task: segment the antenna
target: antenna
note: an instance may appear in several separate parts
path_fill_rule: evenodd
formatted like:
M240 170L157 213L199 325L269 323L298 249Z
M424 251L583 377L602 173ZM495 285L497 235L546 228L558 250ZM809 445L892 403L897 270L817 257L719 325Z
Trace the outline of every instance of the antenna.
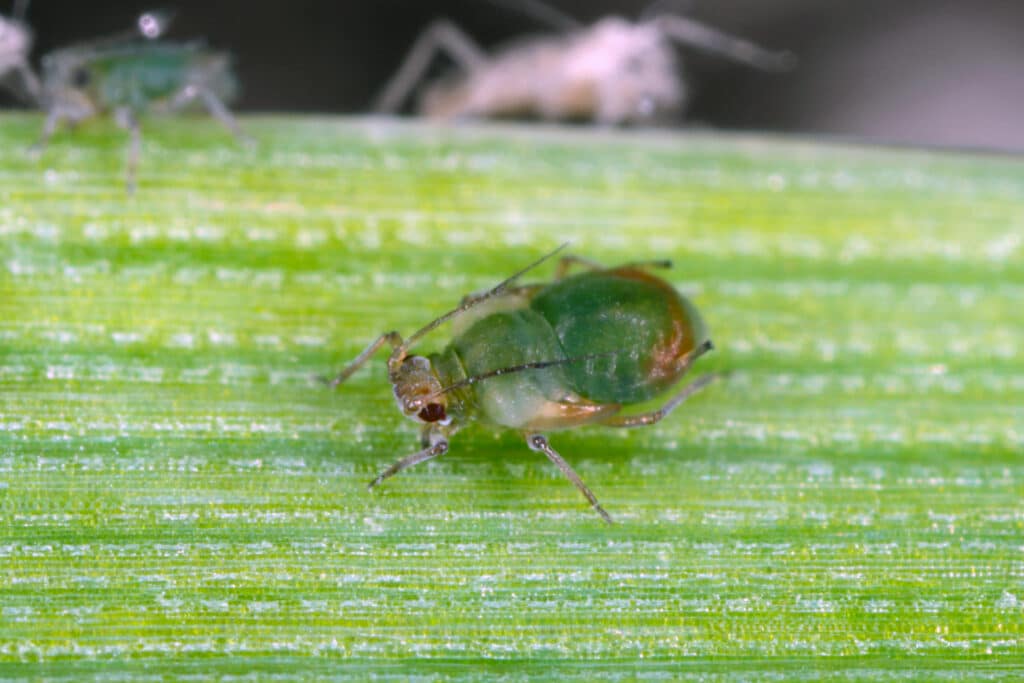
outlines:
M535 20L553 29L564 31L576 30L582 26L582 22L541 0L486 0L491 4L517 12Z
M766 71L785 71L793 68L796 64L797 58L792 52L767 50L752 42L726 33L687 17L663 14L652 19L666 36L681 45L698 49L714 54Z
M454 309L435 319L419 330L394 349L388 361L389 373L397 370L409 350L424 336L438 327L445 322L491 298L501 294L521 276L540 265L567 247L569 243L565 242L557 248L511 276L484 294L464 302Z
M471 385L483 380L527 370L542 369L555 366L566 365L582 361L617 355L628 351L623 349L607 352L591 354L570 358L547 361L530 362L494 370L465 378L435 392L422 401L428 400L462 387Z
M12 19L19 22L24 22L30 2L30 0L15 0L12 12Z

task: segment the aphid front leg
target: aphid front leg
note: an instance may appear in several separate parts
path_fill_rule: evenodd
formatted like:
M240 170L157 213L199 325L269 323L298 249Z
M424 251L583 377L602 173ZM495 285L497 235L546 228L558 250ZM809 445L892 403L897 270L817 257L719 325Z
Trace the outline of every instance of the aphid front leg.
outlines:
M660 421L691 396L707 386L714 381L721 378L721 374L712 373L703 375L684 387L663 406L656 410L642 414L627 416L612 416L599 422L603 425L613 427L630 428L650 425Z
M402 336L396 331L391 331L381 335L333 378L329 379L323 375L316 378L333 389L345 381L369 360L385 343L389 343L394 350L403 344Z
M402 459L396 462L378 475L367 487L372 489L386 479L408 468L425 461L442 455L448 451L448 441L439 435L435 437L437 441L421 450Z
M550 445L544 436L537 434L530 434L525 438L530 449L544 453L578 489L587 499L596 512L608 523L612 524L613 520L600 504L596 497L572 468Z
M443 52L449 55L463 71L473 71L484 67L488 60L486 53L462 30L450 21L438 19L422 32L396 74L392 78L374 104L374 110L381 113L394 113L421 81L431 61L437 53Z

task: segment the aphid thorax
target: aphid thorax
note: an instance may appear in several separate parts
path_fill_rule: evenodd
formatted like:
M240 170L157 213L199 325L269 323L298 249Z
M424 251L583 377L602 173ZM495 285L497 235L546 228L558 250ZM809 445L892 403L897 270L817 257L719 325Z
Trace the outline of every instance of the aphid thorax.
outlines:
M773 52L685 17L665 12L650 14L637 21L608 16L587 27L576 22L562 33L525 38L489 54L452 22L443 19L426 28L376 103L377 111L395 112L419 86L436 53L448 54L457 64L457 73L425 86L418 106L423 115L438 118L484 117L525 117L588 120L604 124L641 124L663 119L684 110L688 94L677 56L676 46L695 48L764 70L786 69L794 63L791 53Z
M680 389L655 411L622 412L667 392L712 345L698 310L670 285L647 271L665 262L637 263L609 269L569 256L563 258L554 283L516 286L516 279L554 254L558 249L483 294L466 297L459 306L432 321L405 340L395 331L382 334L327 384L333 387L345 381L387 343L393 348L386 366L395 397L402 414L421 424L421 450L397 461L370 483L371 488L399 471L447 452L449 437L471 420L520 431L531 449L545 454L570 479L606 521L612 521L591 491L539 432L596 424L617 427L633 427L656 423L717 376L705 375ZM445 322L458 318L453 340L440 352L425 356L409 352L426 335ZM565 277L567 269L582 264L591 271Z

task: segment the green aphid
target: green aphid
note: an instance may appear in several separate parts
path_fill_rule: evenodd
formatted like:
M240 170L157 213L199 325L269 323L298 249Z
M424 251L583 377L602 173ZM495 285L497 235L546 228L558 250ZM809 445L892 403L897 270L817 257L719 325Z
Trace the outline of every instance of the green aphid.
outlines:
M169 19L164 15L148 13L140 16L138 31L56 50L43 57L43 80L42 103L47 112L43 133L35 148L37 154L42 151L57 128L64 121L74 124L104 114L112 114L119 125L132 134L127 165L127 185L129 192L133 192L141 144L140 116L150 113L173 113L198 103L223 124L240 140L247 140L226 105L238 92L237 82L232 72L230 54L210 50L201 43L178 43L159 40Z
M542 452L570 479L608 523L612 519L576 473L541 433L593 424L615 427L634 427L654 424L717 377L708 373L673 393L658 410L631 414L627 409L667 393L683 376L698 357L713 348L699 311L671 285L651 273L651 269L671 266L663 261L632 263L608 269L576 257L563 256L553 283L518 286L518 278L562 249L565 245L483 294L466 297L458 307L437 318L405 340L395 331L383 334L328 383L333 388L346 380L387 343L393 348L387 363L388 375L401 412L422 425L421 450L394 463L369 484L371 488L403 469L446 453L450 436L472 421L521 431L531 449ZM410 349L435 328L450 319L453 323L453 341L440 352L423 356L410 354ZM572 276L567 273L575 265L586 269Z

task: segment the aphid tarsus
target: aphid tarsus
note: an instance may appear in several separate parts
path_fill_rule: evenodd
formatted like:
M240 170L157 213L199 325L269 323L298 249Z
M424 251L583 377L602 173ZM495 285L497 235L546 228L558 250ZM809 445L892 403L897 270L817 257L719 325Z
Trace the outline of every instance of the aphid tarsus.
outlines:
M48 53L43 59L42 102L47 114L40 140L33 148L35 155L41 154L52 135L63 121L73 124L104 114L112 114L115 122L131 134L127 163L126 183L129 193L134 190L141 145L141 117L148 113L174 113L198 102L240 141L249 142L225 104L237 93L237 82L231 70L231 58L227 53L210 50L200 42L179 43L160 40L169 20L169 15L147 13L140 16L136 31L67 47Z
M551 446L542 432L595 424L617 427L636 427L656 423L717 377L707 373L674 393L660 408L632 415L624 410L667 393L712 345L698 310L670 285L649 271L667 265L663 260L605 268L576 257L563 256L552 284L517 285L518 278L562 249L565 245L482 294L466 297L461 304L405 339L396 331L383 333L328 383L333 388L343 383L385 345L392 349L386 365L399 410L421 425L421 449L389 466L370 483L371 488L404 469L447 453L450 437L471 421L518 430L532 449L543 453L572 481L606 522L610 517L574 470ZM453 340L442 352L414 356L410 350L426 335L449 320L453 323ZM570 268L582 265L586 271L568 276Z
M589 26L578 26L561 34L536 36L518 41L489 55L465 32L449 20L437 20L421 33L401 66L376 101L375 110L384 113L395 113L422 81L432 60L439 52L450 56L459 71L426 87L418 105L422 114L435 118L533 117L554 120L577 119L611 125L647 123L680 113L685 107L689 95L679 67L675 45L695 48L763 70L784 70L795 62L792 53L770 51L686 17L658 11L635 22L611 15Z

